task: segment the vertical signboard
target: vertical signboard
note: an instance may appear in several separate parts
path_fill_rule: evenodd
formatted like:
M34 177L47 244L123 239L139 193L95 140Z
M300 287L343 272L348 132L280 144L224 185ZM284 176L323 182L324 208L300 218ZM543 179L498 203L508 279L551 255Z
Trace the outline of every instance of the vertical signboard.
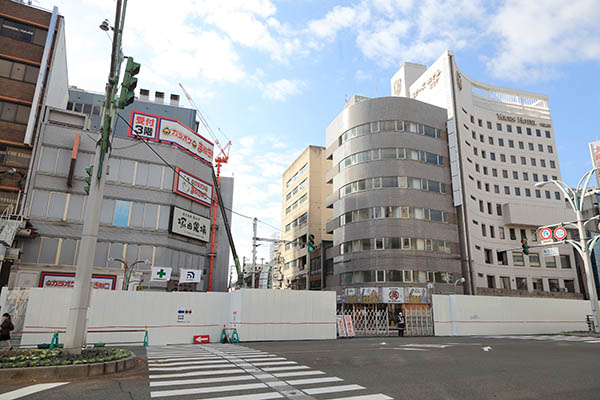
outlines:
M600 168L600 141L597 141L589 143L590 153L592 161L593 168ZM600 187L600 174L596 174L597 185Z

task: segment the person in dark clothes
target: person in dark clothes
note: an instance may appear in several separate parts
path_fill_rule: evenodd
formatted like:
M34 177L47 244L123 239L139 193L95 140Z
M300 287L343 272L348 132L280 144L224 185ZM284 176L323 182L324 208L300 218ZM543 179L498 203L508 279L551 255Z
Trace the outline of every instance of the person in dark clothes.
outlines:
M398 332L399 336L404 336L405 326L405 320L403 316L402 312L399 312L398 317Z
M6 341L8 346L9 350L13 348L12 347L10 340L10 333L13 329L14 331L14 326L11 320L11 316L7 313L4 313L2 317L2 322L0 325L0 344L2 341Z

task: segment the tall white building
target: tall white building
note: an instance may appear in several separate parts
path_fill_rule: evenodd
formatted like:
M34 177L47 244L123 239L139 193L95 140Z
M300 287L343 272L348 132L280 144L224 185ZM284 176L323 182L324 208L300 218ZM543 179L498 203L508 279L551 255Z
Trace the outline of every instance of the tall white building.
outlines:
M472 80L460 70L451 51L447 51L428 68L424 65L405 63L391 79L392 95L420 100L446 109L453 201L456 208L461 246L461 265L463 276L467 279L464 292L474 294L488 294L523 295L515 290L533 292L539 295L553 295L548 292L582 292L582 278L576 268L573 253L569 246L559 246L560 257L543 257L540 248L532 248L528 257L519 250L505 252L504 250L520 248L522 239L527 239L529 245L539 244L535 230L541 226L573 218L562 195L551 187L536 188L534 183L561 178L553 125L546 95L499 87Z

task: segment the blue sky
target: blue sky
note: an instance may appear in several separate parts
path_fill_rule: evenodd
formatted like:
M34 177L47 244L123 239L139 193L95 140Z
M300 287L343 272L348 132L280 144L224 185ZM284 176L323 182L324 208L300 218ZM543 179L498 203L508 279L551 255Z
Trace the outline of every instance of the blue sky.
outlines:
M258 218L275 227L280 226L281 174L308 144L325 145L325 128L343 108L346 96L358 94L370 97L390 95L389 79L404 61L430 64L446 49L453 50L460 69L473 79L487 83L547 94L554 123L563 180L572 185L591 167L587 142L600 139L597 117L600 104L600 2L596 0L493 1L465 0L381 0L359 1L289 0L181 0L170 2L154 0L129 0L124 35L124 53L135 57L142 65L138 87L180 94L179 81L187 88L215 130L220 129L232 139L230 162L223 170L224 175L235 177L234 210ZM110 40L97 26L104 18L113 19L115 2L103 0L40 0L39 5L47 9L56 4L66 21L69 83L85 89L103 91L108 71ZM240 256L250 256L251 220L234 216L233 227ZM275 229L260 223L259 236L269 236ZM266 249L261 249L259 256L266 256ZM182 105L189 105L182 95Z

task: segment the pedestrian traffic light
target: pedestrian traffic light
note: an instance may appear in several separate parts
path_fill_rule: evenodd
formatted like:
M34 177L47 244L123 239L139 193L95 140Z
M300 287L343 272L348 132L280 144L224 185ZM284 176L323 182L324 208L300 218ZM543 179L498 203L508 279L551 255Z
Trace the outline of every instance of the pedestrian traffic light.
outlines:
M527 241L527 239L522 239L521 242L522 246L522 250L525 255L529 255L529 247Z
M90 188L91 184L94 167L93 165L89 166L91 167L85 168L86 175L87 175L84 179L84 180L86 183L83 188L87 195L88 194L89 195Z
M313 234L309 234L308 237L308 251L309 253L313 253L315 251L315 247L314 238L315 238Z
M135 62L132 57L128 57L124 75L118 103L117 102L117 108L122 109L134 102L135 95L134 90L136 88L138 79L133 76L138 74L140 70L140 64Z

